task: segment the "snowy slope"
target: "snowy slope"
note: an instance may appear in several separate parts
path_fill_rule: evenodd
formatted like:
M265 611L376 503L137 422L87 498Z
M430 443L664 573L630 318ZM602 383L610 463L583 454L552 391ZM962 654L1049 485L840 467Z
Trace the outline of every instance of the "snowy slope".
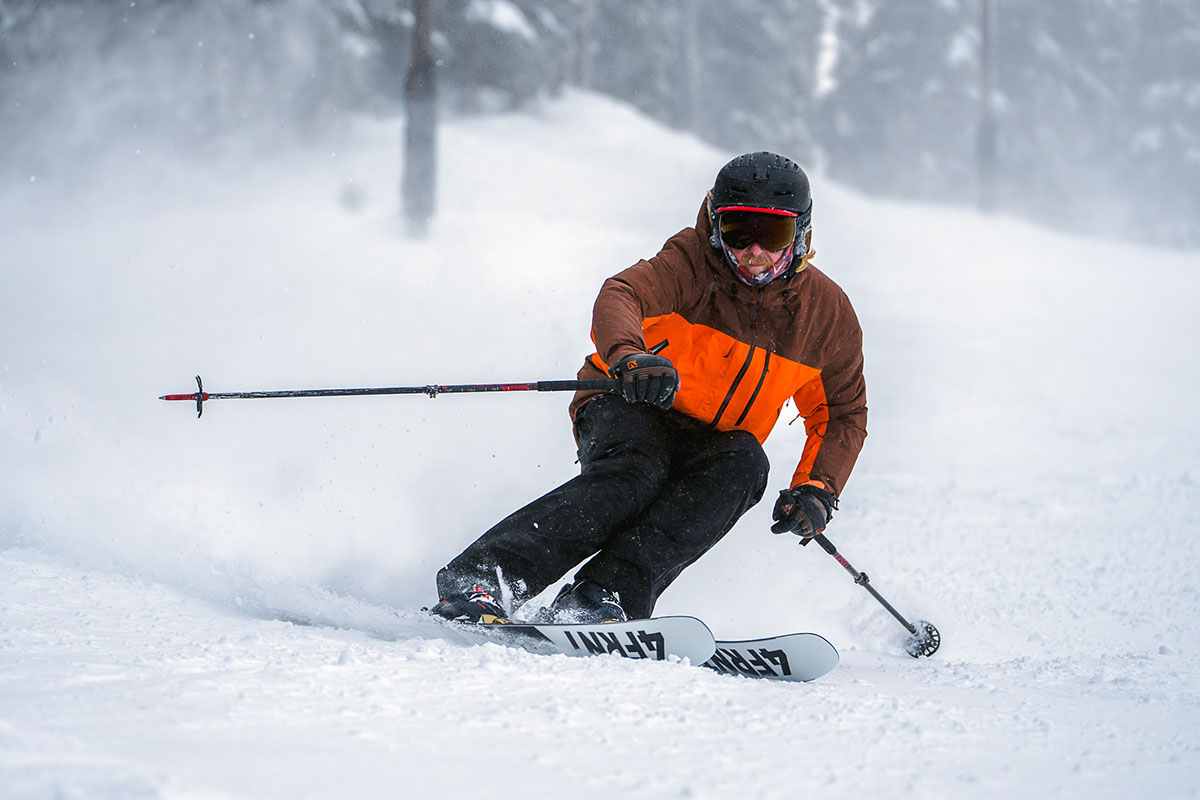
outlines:
M399 123L355 121L337 141L188 165L145 142L130 142L85 182L69 172L32 176L0 191L0 758L0 797L317 798L479 793L489 796L844 796L862 791L916 797L1196 797L1200 783L1198 424L1195 420L1200 256L1060 236L1022 223L941 208L876 202L816 179L816 262L851 294L865 330L871 434L829 536L905 612L937 622L945 642L936 658L916 663L899 652L900 628L824 553L767 532L770 502L762 503L663 597L661 613L697 613L723 638L812 628L841 648L842 666L815 684L783 686L726 678L684 665L562 659L472 643L414 611L431 600L433 571L496 519L574 473L565 397L546 394L212 402L202 419L157 395L188 390L197 371L212 391L570 378L589 349L587 318L599 283L690 223L713 173L729 155L655 126L619 104L577 92L534 113L453 122L443 129L439 215L429 242L407 241L395 216ZM767 444L779 488L791 473L804 431L781 424Z

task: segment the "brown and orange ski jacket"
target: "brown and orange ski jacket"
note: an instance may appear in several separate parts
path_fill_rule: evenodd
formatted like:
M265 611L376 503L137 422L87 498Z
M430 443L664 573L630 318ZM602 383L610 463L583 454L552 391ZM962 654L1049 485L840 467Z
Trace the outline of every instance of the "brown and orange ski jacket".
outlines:
M580 379L604 378L610 364L631 353L652 351L669 359L679 372L680 386L672 408L722 430L746 430L764 443L789 399L805 422L807 439L791 485L816 482L838 495L851 472L866 435L866 409L861 328L847 296L832 280L814 267L806 266L789 280L778 279L758 288L740 282L709 243L711 229L706 202L701 208L696 225L672 236L657 255L634 265L605 281L593 308L592 337L598 351L587 358L578 375ZM572 420L597 391L577 392L570 409Z

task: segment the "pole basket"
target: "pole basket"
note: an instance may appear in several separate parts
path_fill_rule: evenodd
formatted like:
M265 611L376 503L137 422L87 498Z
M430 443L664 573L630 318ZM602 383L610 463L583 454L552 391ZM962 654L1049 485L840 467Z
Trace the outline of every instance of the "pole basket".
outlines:
M917 620L914 624L917 633L912 633L906 638L905 649L909 655L915 658L932 656L940 648L940 633L934 625L926 621Z

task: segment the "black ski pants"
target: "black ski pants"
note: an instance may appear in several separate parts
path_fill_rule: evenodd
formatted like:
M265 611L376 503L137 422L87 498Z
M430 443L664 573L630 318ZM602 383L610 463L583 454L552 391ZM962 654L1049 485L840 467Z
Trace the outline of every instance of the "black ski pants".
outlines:
M623 608L632 619L650 616L660 595L681 572L716 544L746 511L763 497L770 465L763 449L753 435L743 431L721 432L683 414L642 403L630 404L615 395L603 395L590 402L576 417L581 474L502 520L437 574L438 591L442 598L478 583L496 588L498 569L518 605L560 579L570 569L592 555L576 574L576 580L589 579L620 595Z

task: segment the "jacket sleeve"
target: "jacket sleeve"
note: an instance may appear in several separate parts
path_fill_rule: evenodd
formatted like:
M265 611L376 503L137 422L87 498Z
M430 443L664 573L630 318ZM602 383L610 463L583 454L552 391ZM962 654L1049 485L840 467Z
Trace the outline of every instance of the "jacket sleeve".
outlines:
M843 294L835 324L831 327L829 355L818 377L801 388L793 398L805 422L807 440L801 460L791 482L792 487L807 482L819 482L836 496L840 494L854 466L866 436L867 411L863 359L861 327L848 300Z
M690 235L694 239L695 231L684 230L668 241L657 256L641 261L605 281L593 307L592 336L602 363L595 366L605 370L614 362L629 354L646 351L643 320L671 313L681 309L685 300L685 282L684 273L689 272L691 263L686 242Z

